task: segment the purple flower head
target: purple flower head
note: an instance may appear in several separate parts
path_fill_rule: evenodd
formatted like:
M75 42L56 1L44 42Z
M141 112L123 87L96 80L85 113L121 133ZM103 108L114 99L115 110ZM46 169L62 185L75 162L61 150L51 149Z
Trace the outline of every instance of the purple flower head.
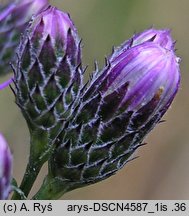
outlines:
M163 108L174 96L178 89L179 77L179 67L178 63L179 59L175 57L174 51L165 49L154 43L149 42L130 49L123 55L121 57L121 61L113 66L109 73L106 81L108 82L105 87L102 91L106 90L106 95L111 94L115 89L119 88L123 85L128 82L127 92L123 98L121 102L120 107L126 105L127 109L131 110L135 110L140 108L149 102L154 96L158 94L160 101L159 105Z
M174 46L169 31L165 30L155 30L153 29L134 36L134 37L115 50L113 54L109 58L105 67L100 73L97 70L93 75L88 86L83 92L79 106L75 109L72 117L69 123L59 136L57 140L57 146L50 160L50 175L57 177L69 184L71 190L75 188L100 181L107 178L112 175L120 169L130 160L130 156L134 153L136 149L143 145L143 140L148 133L152 130L159 121L170 105L178 90L180 78L179 67L179 60L176 56L173 49Z
M21 41L20 45L17 70L15 71L15 81L17 93L17 103L23 108L23 112L26 112L32 123L32 124L36 124L43 128L55 127L63 112L68 109L68 107L72 105L79 93L82 86L82 78L81 55L80 41L75 27L68 14L61 11L54 7L50 6L48 8L34 18ZM31 100L28 100L28 95L31 95ZM53 115L49 119L49 114ZM48 112L51 108L52 112ZM70 112L70 108L66 115ZM45 124L49 121L49 125ZM33 101L35 101L35 107Z
M10 192L10 187L12 171L12 156L10 150L6 141L2 135L0 133L0 200L2 200L7 199Z
M86 95L92 93L99 91L106 97L114 97L117 93L120 98L119 105L117 108L126 109L132 111L136 111L148 104L150 100L153 105L153 110L163 110L167 109L174 97L178 89L180 79L179 66L179 58L175 56L174 49L174 44L170 35L170 30L160 30L150 29L134 36L134 37L125 43L120 47L110 56L108 65L107 66L89 88ZM120 90L121 90L120 94L115 92ZM152 101L156 100L156 106Z
M23 114L26 119L31 132L31 135L35 141L32 147L39 154L45 155L44 151L47 153L46 149L51 147L54 139L57 135L58 131L64 126L66 119L72 115L73 108L80 98L80 94L82 87L82 83L83 71L81 63L81 50L80 41L75 27L71 19L68 14L61 11L54 7L50 6L38 15L34 16L21 40L18 53L18 57L14 71L14 78L16 102L21 109ZM40 155L35 156L40 158Z
M16 54L16 49L19 43L19 39L22 32L23 33L27 26L29 21L33 15L37 14L48 6L48 0L15 0L13 1L8 1L8 3L4 4L0 4L0 39L1 37L0 44L0 75L4 74L10 71L10 69L9 62L14 60L15 52Z

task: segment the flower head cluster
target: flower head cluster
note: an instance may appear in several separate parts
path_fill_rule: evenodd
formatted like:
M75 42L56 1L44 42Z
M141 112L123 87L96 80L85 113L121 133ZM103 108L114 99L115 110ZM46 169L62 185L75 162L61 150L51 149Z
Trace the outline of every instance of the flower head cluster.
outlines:
M49 175L53 182L58 182L54 189L51 184L51 191L57 191L59 196L64 189L58 187L64 182L70 190L100 181L107 178L115 173L125 165L137 148L141 146L145 137L161 119L173 100L178 90L180 81L179 60L175 55L173 42L169 30L162 30L150 29L135 35L116 49L108 58L105 67L100 71L96 70L90 78L88 85L82 86L83 72L81 61L81 54L80 41L75 27L68 14L62 12L54 7L50 6L34 18L21 41L18 54L17 64L14 70L14 77L16 102L21 109L31 131L31 158L49 162Z

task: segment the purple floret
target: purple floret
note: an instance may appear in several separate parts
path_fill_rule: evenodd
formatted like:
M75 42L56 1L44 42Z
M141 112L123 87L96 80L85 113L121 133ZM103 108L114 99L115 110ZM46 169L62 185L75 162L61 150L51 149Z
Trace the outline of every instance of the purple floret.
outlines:
M10 185L11 181L12 169L12 156L10 150L6 141L2 135L0 133L0 200L2 200L7 199L10 192L11 187Z

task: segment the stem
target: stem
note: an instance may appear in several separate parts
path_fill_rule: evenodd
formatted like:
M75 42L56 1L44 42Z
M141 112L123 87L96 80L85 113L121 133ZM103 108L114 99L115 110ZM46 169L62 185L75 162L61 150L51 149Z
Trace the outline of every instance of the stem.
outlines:
M70 183L59 180L61 179L51 177L50 175L47 175L41 187L37 193L32 199L37 200L54 200L59 199L62 195L71 190L75 188Z
M20 186L20 190L23 191L24 195L27 197L36 179L43 164L44 163L31 163L34 161L30 160L29 161L29 162L26 168L26 169L22 182ZM12 200L20 200L21 198L20 194L19 194L15 192L12 197Z
M31 136L30 147L30 155L29 160L22 182L20 186L20 190L24 193L25 197L27 197L43 165L48 159L53 147L52 143L49 143L48 137L48 133L46 131L42 130L35 130L37 131L32 131L30 132ZM12 199L15 200L20 200L21 198L20 194L15 192L13 195Z

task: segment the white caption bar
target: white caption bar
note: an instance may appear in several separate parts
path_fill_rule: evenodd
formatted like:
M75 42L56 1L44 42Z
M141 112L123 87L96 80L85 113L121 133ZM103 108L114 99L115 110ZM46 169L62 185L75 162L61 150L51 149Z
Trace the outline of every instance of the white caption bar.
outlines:
M95 200L91 201L87 200L75 200L43 201L11 201L0 201L0 215L3 216L7 215L10 216L37 216L41 215L50 216L74 216L78 215L87 216L94 216L92 215L101 216L131 216L145 215L172 216L189 215L189 200L169 200L171 201L163 200L128 200L99 200Z

